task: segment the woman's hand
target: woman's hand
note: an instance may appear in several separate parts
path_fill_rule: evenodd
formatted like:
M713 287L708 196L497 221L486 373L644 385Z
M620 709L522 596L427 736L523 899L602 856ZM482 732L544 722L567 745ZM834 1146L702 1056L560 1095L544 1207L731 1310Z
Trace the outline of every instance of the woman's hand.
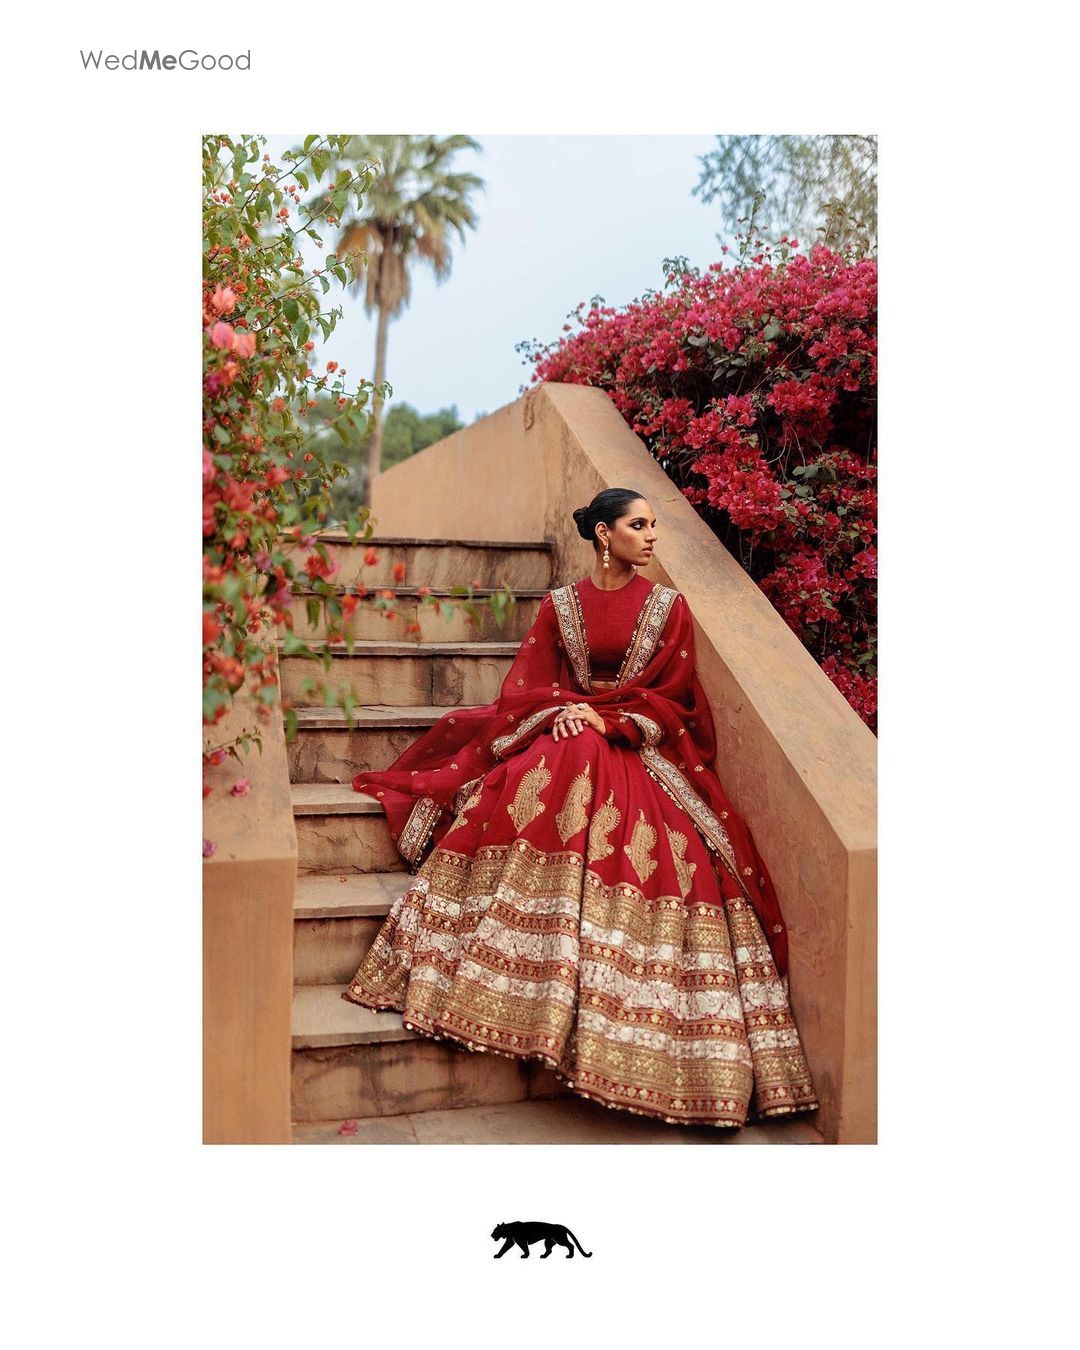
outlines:
M556 740L581 733L585 725L592 726L602 734L605 734L605 725L602 718L591 706L584 704L573 704L562 710L555 718L552 727L552 739Z

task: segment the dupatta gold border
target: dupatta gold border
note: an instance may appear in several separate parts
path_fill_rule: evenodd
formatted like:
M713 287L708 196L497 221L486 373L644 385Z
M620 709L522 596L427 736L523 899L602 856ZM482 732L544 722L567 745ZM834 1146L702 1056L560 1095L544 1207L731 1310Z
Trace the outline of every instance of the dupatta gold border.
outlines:
M419 860L443 809L439 804L429 797L421 797L415 803L397 841L398 850L406 860L413 864Z
M502 756L512 745L526 735L537 725L551 714L559 712L566 706L561 703L537 711L525 718L514 731L503 735L492 741L490 747L491 751L497 758Z
M642 733L642 747L647 748L655 747L663 737L663 730L654 720L642 714L630 712L625 715L637 725Z
M618 686L631 682L639 676L651 659L678 593L675 589L654 582L653 588L643 603L631 642L616 680Z
M584 622L576 587L574 583L554 589L550 592L564 646L579 684L585 692L592 693L590 664Z
M752 898L739 871L736 857L728 835L721 822L707 801L698 794L678 768L665 758L654 746L646 745L638 750L638 754L648 772L678 805L686 811L706 843L720 858L750 903Z

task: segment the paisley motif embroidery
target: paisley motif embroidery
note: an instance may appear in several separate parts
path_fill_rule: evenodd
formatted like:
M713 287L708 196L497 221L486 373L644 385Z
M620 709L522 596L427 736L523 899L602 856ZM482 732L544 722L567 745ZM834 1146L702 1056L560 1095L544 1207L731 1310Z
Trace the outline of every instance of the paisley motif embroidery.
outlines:
M657 834L655 828L646 821L643 809L639 809L639 819L634 825L630 844L624 846L624 850L643 885L657 868L659 862L650 856L651 850L656 846Z
M673 860L679 883L682 898L685 899L692 887L694 873L697 869L697 863L687 861L685 855L688 844L687 836L680 832L674 831L665 823L665 829L671 849Z
M552 781L552 772L545 767L546 756L541 756L539 762L525 773L518 785L513 802L507 808L518 832L524 829L529 823L546 810L546 804L540 800L540 794Z
M458 809L458 816L446 832L447 835L457 829L468 824L466 813L470 811L479 804L483 793L483 778L474 780L475 787L473 791ZM454 804L461 795L460 790ZM466 783L466 787L471 786Z
M608 857L614 850L614 846L608 842L607 836L615 829L621 818L621 813L618 807L614 805L614 793L613 788L609 793L607 800L595 811L590 826L587 848L587 862L594 862Z
M575 778L568 789L563 806L555 818L560 837L564 845L589 823L586 807L593 797L593 786L590 773L590 765L588 760L583 769Z

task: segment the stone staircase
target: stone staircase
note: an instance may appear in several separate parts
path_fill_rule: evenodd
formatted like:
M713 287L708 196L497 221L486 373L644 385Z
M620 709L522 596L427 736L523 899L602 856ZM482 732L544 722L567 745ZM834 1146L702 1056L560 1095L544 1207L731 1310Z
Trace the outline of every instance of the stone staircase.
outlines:
M341 710L314 706L302 686L316 669L302 657L281 658L281 690L297 709L298 735L288 750L299 858L295 911L292 1101L295 1137L342 1140L335 1123L348 1119L369 1123L356 1142L376 1141L370 1122L397 1120L389 1134L397 1140L419 1114L531 1102L563 1094L559 1081L545 1067L451 1047L405 1031L399 1014L366 1010L339 998L395 899L411 882L376 798L352 791L355 773L386 767L450 708L492 702L551 581L551 545L377 539L351 544L342 536L323 537L340 570L334 581L341 586L394 587L403 617L392 621L362 603L345 629L355 644L331 643L309 623L303 596L294 601L295 632L314 646L328 646L333 658L329 683L348 686L360 702L351 730ZM508 585L517 600L515 614L501 631L484 610L484 622L473 631L449 588L469 583L479 598ZM419 601L421 585L456 605L450 620ZM394 563L406 566L406 585L392 582ZM413 641L400 636L409 621L421 624ZM423 1136L437 1142L441 1132L429 1124ZM377 565L362 561L371 547L378 553Z
M313 705L302 684L317 669L302 657L281 658L282 693L297 707L298 735L287 751L299 857L294 918L294 993L292 1039L292 1112L294 1142L681 1143L821 1142L812 1125L799 1120L734 1132L669 1126L570 1096L552 1072L541 1065L453 1047L406 1031L398 1014L366 1010L339 997L394 901L412 879L394 846L379 801L350 787L355 773L385 768L450 708L492 702L552 580L552 546L547 543L493 543L383 538L350 545L343 535L322 536L340 568L335 584L393 588L404 601L404 619L389 621L369 606L359 605L346 631L354 640L352 652L309 625L303 596L294 601L295 632L316 646L328 645L333 657L330 684L348 684L361 704L350 730L341 710ZM419 603L419 586L450 600L450 587L469 582L480 597L506 585L516 594L516 613L501 632L485 612L483 627L473 632L461 611L448 620ZM410 619L422 626L412 641L400 636ZM406 583L392 583L394 563L405 563ZM373 546L379 563L362 561Z

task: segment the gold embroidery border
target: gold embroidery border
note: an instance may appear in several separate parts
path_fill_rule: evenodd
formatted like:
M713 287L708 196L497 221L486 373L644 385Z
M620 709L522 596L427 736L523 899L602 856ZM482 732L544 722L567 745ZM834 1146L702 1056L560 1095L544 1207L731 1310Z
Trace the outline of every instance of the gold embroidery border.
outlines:
M490 746L491 751L496 758L500 757L517 741L526 735L547 716L562 711L565 705L557 704L540 710L525 718L514 731L506 734L495 739Z
M458 790L455 796L453 805L455 814L459 814L464 809L465 803L471 794L473 789L483 781L484 775L480 775L463 784Z
M643 737L643 746L649 748L655 747L663 737L663 729L652 719L642 714L630 712L626 715L641 729Z
M423 797L418 799L414 805L397 841L398 850L406 860L413 864L419 860L430 836L442 813L442 807L430 797Z
M712 808L693 788L683 774L654 747L644 746L637 752L647 771L689 815L708 846L718 854L748 900L752 899L740 874L729 836Z
M594 692L591 685L591 675L583 615L575 585L571 584L550 591L565 649L582 690L589 693Z
M632 638L615 683L620 686L637 678L645 668L652 656L678 593L675 589L654 582L652 590L644 600Z

